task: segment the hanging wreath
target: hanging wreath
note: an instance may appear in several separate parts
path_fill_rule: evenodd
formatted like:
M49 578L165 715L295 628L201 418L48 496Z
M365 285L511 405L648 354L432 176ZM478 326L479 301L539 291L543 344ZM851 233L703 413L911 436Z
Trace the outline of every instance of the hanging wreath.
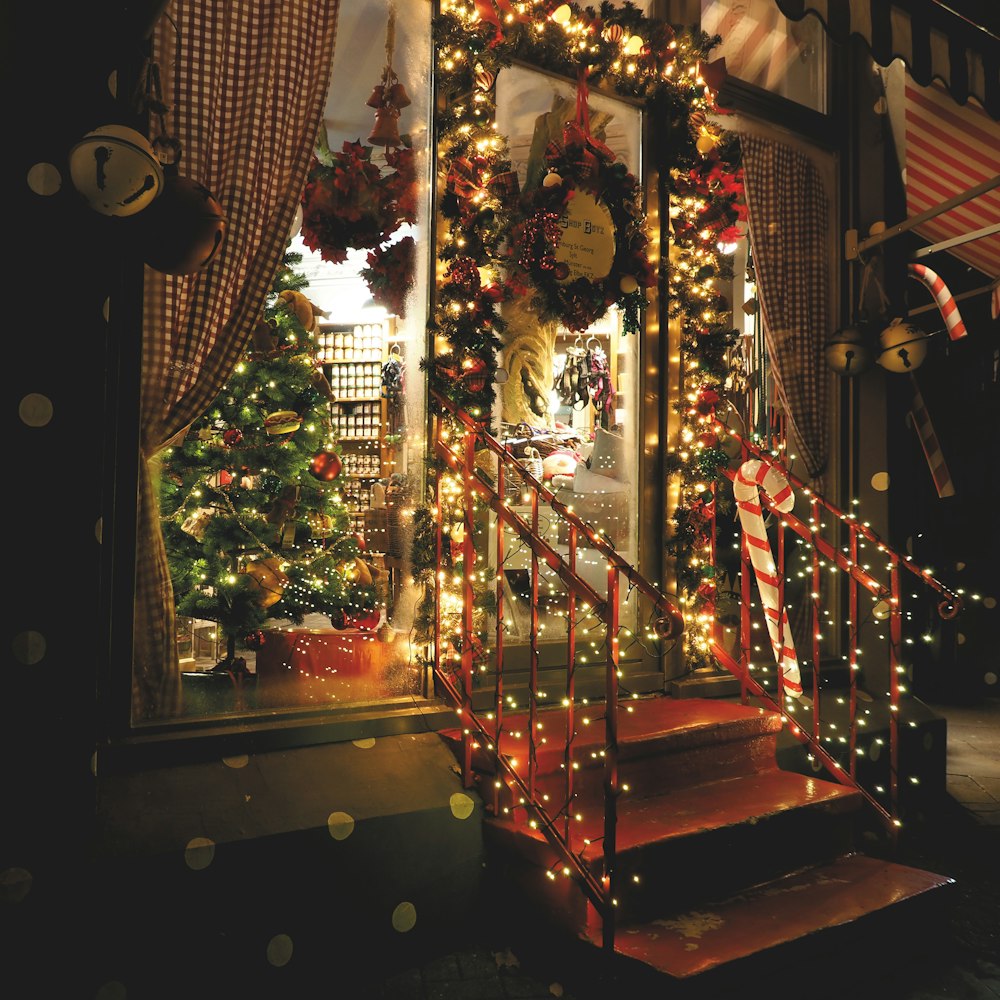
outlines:
M517 293L533 292L535 307L543 319L558 321L572 331L584 331L615 305L622 310L624 333L638 333L640 311L645 302L644 289L655 284L656 276L646 254L647 243L639 182L608 146L590 134L586 74L581 74L578 82L576 119L566 124L561 140L553 140L544 151L548 172L540 184L520 198L520 217L512 226L509 244L510 265L509 286Z

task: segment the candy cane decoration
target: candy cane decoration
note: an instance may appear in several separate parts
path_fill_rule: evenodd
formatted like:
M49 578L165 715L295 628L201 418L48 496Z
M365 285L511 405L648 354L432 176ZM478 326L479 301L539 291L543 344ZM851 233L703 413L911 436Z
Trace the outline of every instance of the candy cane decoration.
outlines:
M925 265L910 263L908 269L910 276L922 282L930 291L945 321L950 339L954 341L965 337L968 332L959 312L956 300L938 274Z
M945 458L915 377L911 374L913 389L913 405L910 412L911 419L927 461L939 498L954 496L956 492Z
M776 468L756 459L751 459L742 464L733 483L733 489L742 528L755 574L773 650L786 692L796 698L802 695L801 677L786 609L779 604L776 568L764 526L759 490L763 489L769 498L773 507L780 512L789 512L794 504L794 495L784 475Z

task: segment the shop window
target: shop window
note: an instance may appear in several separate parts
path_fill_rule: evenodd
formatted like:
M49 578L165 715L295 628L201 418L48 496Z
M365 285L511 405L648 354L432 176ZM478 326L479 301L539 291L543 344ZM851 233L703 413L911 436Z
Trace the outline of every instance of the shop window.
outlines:
M423 6L396 10L342 0L323 124L301 203L290 226L259 238L280 245L280 263L257 315L242 317L253 333L208 389L199 385L223 347L149 335L151 315L162 329L185 329L192 306L177 289L186 280L164 267L146 270L147 340L144 361L146 475L138 545L132 703L132 727L178 722L287 717L347 706L393 703L423 695L423 674L410 639L414 600L407 589L410 521L422 488L426 390L418 367L424 352L428 294L431 11ZM179 429L169 425L175 410L165 404L161 418L171 437L161 442L148 427L150 406L159 393L205 397ZM278 201L261 214L290 218L294 207ZM373 105L371 95L394 88L392 104ZM188 371L182 386L161 374Z
M794 22L784 17L772 0L701 0L701 27L709 36L720 35L723 41L711 52L713 59L725 58L727 74L740 81L822 113L827 111L827 37L820 20L810 16Z

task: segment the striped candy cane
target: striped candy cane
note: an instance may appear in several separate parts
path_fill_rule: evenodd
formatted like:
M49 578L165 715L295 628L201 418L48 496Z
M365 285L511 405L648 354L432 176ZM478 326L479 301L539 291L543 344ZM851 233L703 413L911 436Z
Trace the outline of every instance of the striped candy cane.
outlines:
M780 670L785 691L796 698L802 695L800 673L786 609L779 606L778 583L776 568L764 526L759 490L764 489L774 508L781 512L789 512L794 504L794 495L785 477L779 470L757 459L751 459L742 464L733 483L734 496L737 503L741 526L746 538L751 562L753 566L776 662Z
M915 376L911 374L913 389L913 404L910 412L912 423L924 452L939 498L954 496L956 492L947 464Z
M966 336L968 332L959 312L956 300L938 274L925 265L910 263L908 269L910 276L922 282L930 291L945 321L950 339L954 341Z

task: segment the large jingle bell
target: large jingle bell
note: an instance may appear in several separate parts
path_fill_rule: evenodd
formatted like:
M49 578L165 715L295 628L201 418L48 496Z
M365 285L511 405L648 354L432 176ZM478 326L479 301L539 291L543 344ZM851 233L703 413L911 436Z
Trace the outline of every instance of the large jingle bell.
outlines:
M372 93L365 103L368 106L374 109L378 108L382 105L384 98L384 88L382 84L377 84L373 89Z
M877 359L878 364L890 372L904 374L919 367L925 359L927 352L927 335L920 329L897 318L880 333L880 345L882 349Z
M227 219L219 203L208 189L192 178L168 174L161 195L139 219L138 224L144 262L159 272L176 275L191 274L208 266L216 257L226 235Z
M824 348L824 354L827 366L840 375L850 377L860 374L871 365L871 353L860 330L856 327L849 326L835 332Z
M127 217L142 211L160 195L164 184L163 169L146 137L135 130L121 125L112 124L100 127L88 133L72 147L68 157L71 182L95 211L107 216Z
M376 110L375 123L372 131L367 140L372 145L397 147L402 145L398 127L399 110L388 105L383 105Z

